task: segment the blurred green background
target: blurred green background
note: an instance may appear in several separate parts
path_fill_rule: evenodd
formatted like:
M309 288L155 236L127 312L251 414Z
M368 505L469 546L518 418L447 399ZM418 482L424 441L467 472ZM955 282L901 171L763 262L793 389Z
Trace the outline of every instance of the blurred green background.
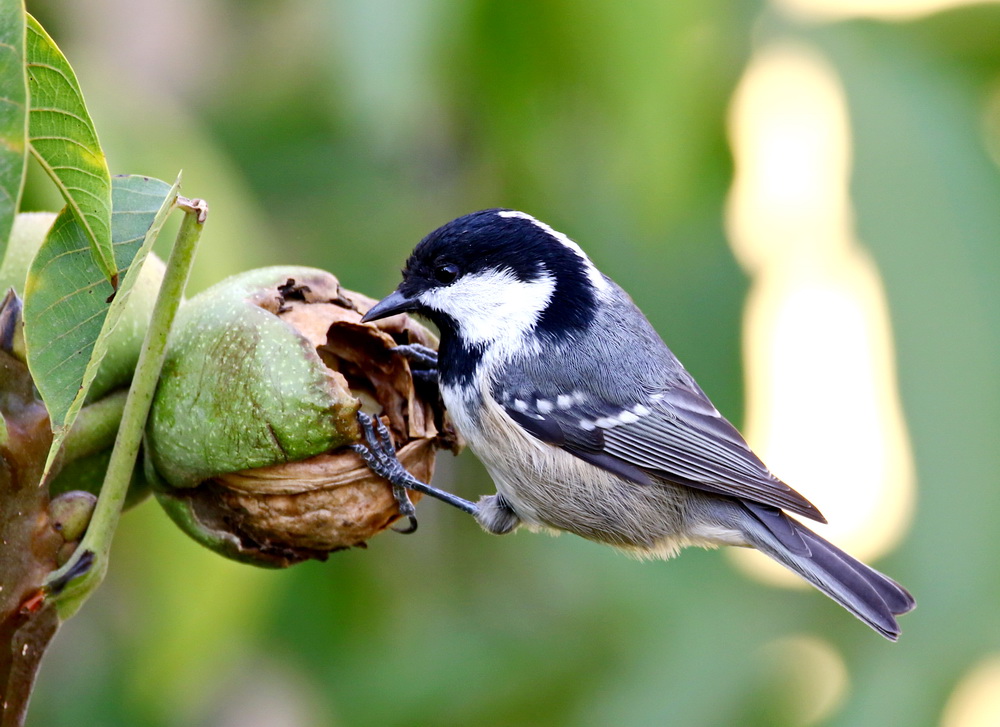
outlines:
M465 515L432 501L420 504L421 528L413 537L383 534L361 549L275 573L230 563L192 543L150 501L126 515L118 532L109 577L95 597L61 630L43 666L28 725L231 726L394 725L975 725L955 707L965 677L1000 653L1000 294L1000 5L968 6L907 19L849 18L811 20L767 3L744 0L535 0L176 0L171 2L29 0L28 5L65 51L78 73L114 173L142 173L169 180L183 167L185 194L207 198L212 208L191 290L254 266L289 262L328 268L347 286L378 297L393 289L406 254L425 233L459 214L493 205L525 209L575 238L632 295L723 412L738 424L744 415L741 325L749 280L737 264L724 232L725 202L734 170L725 124L733 92L752 56L770 43L791 38L832 63L847 96L854 159L851 186L856 231L881 271L895 338L899 387L917 473L916 514L900 546L874 564L913 590L920 607L902 620L903 639L889 645L814 590L784 590L750 579L721 553L691 550L669 563L640 563L569 535L488 537ZM473 456L440 457L436 483L470 498L494 489ZM27 190L27 207L55 207L54 192L37 176Z

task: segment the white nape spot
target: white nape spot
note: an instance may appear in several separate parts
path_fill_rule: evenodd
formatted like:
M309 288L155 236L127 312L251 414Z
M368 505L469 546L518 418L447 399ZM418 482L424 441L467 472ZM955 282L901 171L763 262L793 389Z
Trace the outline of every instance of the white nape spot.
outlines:
M564 234L524 212L512 210L498 212L499 217L510 218L517 218L527 220L538 227L578 255L584 263L588 277L597 290L606 290L607 282L604 277L577 243Z
M523 413L527 411L528 407L527 403L524 401L519 399L515 399L513 403L514 408L518 411Z
M420 296L420 301L429 308L446 314L456 322L462 337L468 344L481 345L500 343L506 353L512 353L522 347L521 338L535 326L542 313L546 309L555 289L555 279L546 271L532 280L519 280L511 270L490 269L461 277L449 285L430 289Z
M553 409L553 405L550 401L543 399L536 399L536 408L539 413L544 415L550 413Z
M648 408L641 404L638 404L633 407L632 411L638 416L641 417L649 415L651 412Z
M597 425L593 421L585 419L581 419L579 423L580 428L586 431L593 431Z
M568 409L573 405L573 400L571 396L563 395L559 395L557 398L556 404L558 408L563 410Z
M639 420L639 416L632 412L628 411L622 411L618 416L619 421L623 424L633 423Z

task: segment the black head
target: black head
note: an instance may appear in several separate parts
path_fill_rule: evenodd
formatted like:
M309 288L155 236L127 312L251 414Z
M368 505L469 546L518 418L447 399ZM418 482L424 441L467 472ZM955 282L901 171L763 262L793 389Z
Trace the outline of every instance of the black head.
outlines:
M596 294L607 283L576 243L525 213L501 209L478 211L456 219L427 235L417 246L403 269L403 279L397 290L370 310L364 320L373 320L404 311L420 312L438 325L444 338L457 337L467 346L486 348L496 343L513 343L532 329L540 336L566 336L590 323Z

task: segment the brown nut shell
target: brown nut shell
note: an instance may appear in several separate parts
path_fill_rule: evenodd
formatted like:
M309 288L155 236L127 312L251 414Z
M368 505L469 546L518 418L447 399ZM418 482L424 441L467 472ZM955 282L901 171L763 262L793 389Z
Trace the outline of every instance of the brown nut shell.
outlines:
M293 542L297 548L331 551L360 545L399 518L397 504L385 482L372 474L357 455L351 451L316 456L308 460L217 477L210 487L227 509L235 526L259 542ZM433 473L434 442L429 439L412 440L399 451L397 456L409 472L422 481L428 481ZM421 493L411 493L411 501L418 501Z

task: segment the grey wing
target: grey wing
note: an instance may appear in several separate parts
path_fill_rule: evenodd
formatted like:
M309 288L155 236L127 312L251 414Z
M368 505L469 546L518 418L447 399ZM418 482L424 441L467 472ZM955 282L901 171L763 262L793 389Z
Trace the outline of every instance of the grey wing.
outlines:
M756 512L755 505L777 507L822 522L826 519L807 499L773 475L749 447L741 435L715 408L693 381L688 385L680 384L628 406L613 405L590 396L545 398L524 396L501 401L508 414L535 437L561 448L584 460L638 483L651 485L658 479L742 500Z

